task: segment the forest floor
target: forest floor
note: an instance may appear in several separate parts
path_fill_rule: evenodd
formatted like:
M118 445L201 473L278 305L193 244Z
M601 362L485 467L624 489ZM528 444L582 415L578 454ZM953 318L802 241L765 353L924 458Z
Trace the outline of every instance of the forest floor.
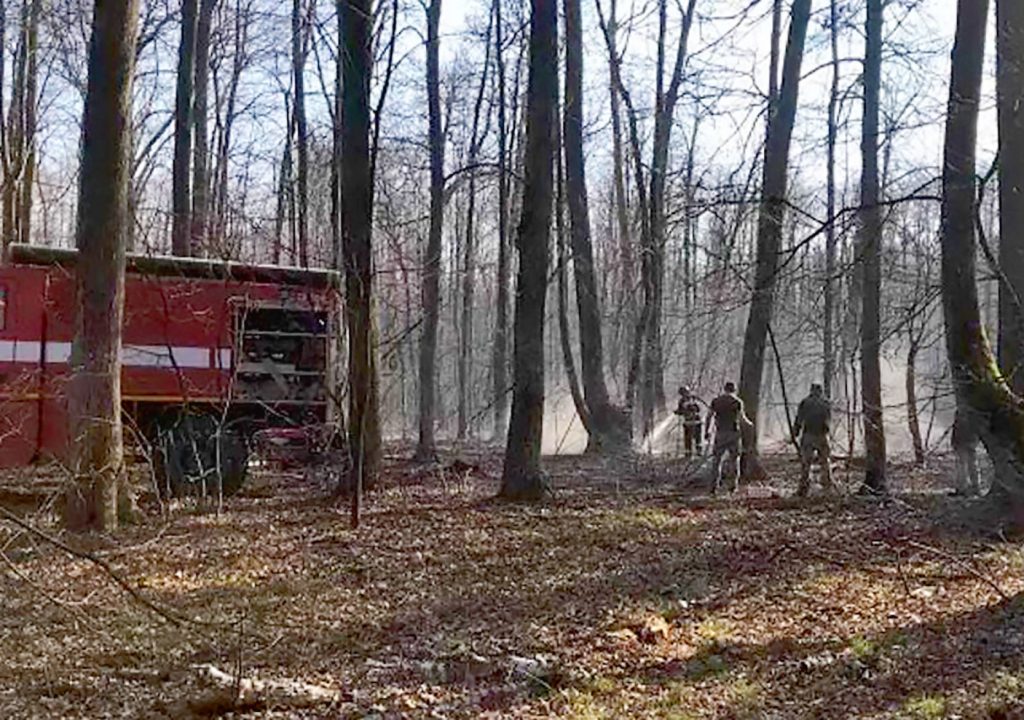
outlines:
M951 462L937 457L925 468L894 467L892 499L791 499L798 465L783 456L770 460L774 482L711 499L675 461L644 459L607 463L569 456L546 459L555 490L549 501L527 507L496 502L500 458L494 450L462 455L472 464L464 473L422 470L393 456L380 488L368 495L361 528L349 530L348 508L329 501L322 482L299 473L261 472L218 513L183 505L109 538L63 538L101 559L159 612L130 597L98 566L0 523L0 718L18 718L316 717L437 718L1024 718L1024 556L1021 545L974 521L978 504L946 497ZM840 472L850 491L857 475ZM231 707L238 690L244 705Z

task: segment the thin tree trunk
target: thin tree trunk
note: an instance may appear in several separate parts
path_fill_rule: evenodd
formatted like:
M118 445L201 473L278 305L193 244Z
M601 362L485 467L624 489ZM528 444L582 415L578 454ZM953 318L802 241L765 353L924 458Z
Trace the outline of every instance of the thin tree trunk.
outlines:
M176 88L174 150L172 170L172 254L182 256L192 255L190 213L191 205L190 168L193 134L193 105L198 4L198 0L182 0L181 13L181 36L178 55L177 84Z
M580 0L565 0L566 64L564 123L564 138L566 181L565 186L569 212L578 311L583 392L586 408L585 413L590 418L588 449L592 451L622 451L629 448L631 432L628 418L619 410L611 405L604 375L604 357L601 321L593 248L591 240L583 142L583 60Z
M557 0L531 0L529 79L528 83L525 170L521 218L516 240L519 258L515 306L514 386L512 408L500 495L510 499L537 499L544 493L544 483L540 460L544 407L544 327L553 189L552 167L555 154L552 129L557 121L558 84L555 69L558 65L557 20Z
M508 163L509 146L506 99L506 68L503 42L504 30L501 9L503 0L494 0L495 28L495 50L498 98L498 251L496 293L496 313L492 360L492 398L494 413L494 438L500 438L504 432L508 407L507 367L509 284L509 193L510 183Z
M22 133L23 157L17 227L19 242L27 244L31 242L32 210L36 168L36 148L38 76L38 31L41 0L27 0L28 4L25 57L26 61L22 106L24 115Z
M908 335L909 345L907 354L905 380L907 399L907 415L908 429L911 436L916 465L923 465L925 458L925 451L921 433L916 383L916 366L919 349L919 338L915 332L913 322L908 329Z
M304 77L306 57L306 23L303 0L293 0L292 21L292 49L294 96L294 111L296 134L297 164L297 233L296 237L298 264L302 267L309 267L308 208L309 204L308 187L309 156Z
M423 329L420 341L419 376L419 438L415 456L420 461L436 460L435 432L436 370L437 339L440 310L440 277L444 212L444 146L445 142L440 103L439 56L439 29L442 0L431 0L427 10L427 40L426 85L428 101L428 138L430 161L430 214L428 242L422 270Z
M492 15L485 41L485 58L474 108L470 136L470 145L467 161L470 171L466 216L466 224L463 260L462 295L458 371L458 405L457 438L463 441L469 432L470 404L469 396L472 373L473 343L473 306L475 293L476 247L477 176L474 170L484 138L479 127L490 70L491 50Z
M343 95L343 77L345 58L344 53L339 51L336 56L334 92L335 92L332 131L332 151L330 181L331 201L330 206L332 238L331 249L332 267L339 270L343 269L342 258L341 180L342 172L342 145L343 131L341 123L343 111L342 101ZM337 12L338 34L340 38L343 33L341 9ZM402 369L403 375L402 393L404 402L404 376L405 368L403 363Z
M352 460L352 525L358 525L362 491L374 484L380 459L381 438L373 315L372 228L373 189L371 179L370 138L370 83L372 71L371 39L372 17L370 0L339 0L342 14L342 40L340 44L346 56L343 75L342 138L342 216L343 254L346 278L346 312L349 336L349 448Z
M209 167L208 95L210 54L210 41L212 17L218 0L200 0L195 43L195 66L193 112L194 142L193 159L191 238L192 253L208 254L207 236L209 217L209 192L210 188Z
M613 140L613 169L615 216L618 239L618 276L616 337L628 339L628 329L635 322L636 306L634 297L635 265L626 186L621 114L621 103L614 72L610 63L610 97ZM617 53L617 0L611 0L609 12L608 29L610 52ZM610 361L613 367L619 367L617 357ZM615 344L616 356L621 341L617 340Z
M997 79L999 139L999 219L1002 230L999 235L999 258L1001 270L1012 287L999 286L999 313L998 352L1000 368L1017 395L1024 395L1024 319L1020 315L1020 301L1024 296L1024 239L1019 231L1024 225L1024 108L1021 100L1024 96L1024 3L1012 0L997 0Z
M19 217L18 208L25 151L24 138L24 116L27 67L27 40L25 31L28 25L29 4L23 0L21 11L21 29L12 58L12 77L11 104L6 119L5 145L7 152L4 158L4 180L2 204L3 223L3 234L5 244L16 242L19 236L18 223Z
M861 335L862 407L864 416L865 450L865 467L864 490L880 494L886 490L886 446L883 414L880 359L881 349L881 274L882 222L879 191L878 149L883 13L883 0L867 0L866 39L866 57L864 67L864 110L862 122L861 152L862 162L860 224L859 246L864 265L864 278Z
M68 396L73 470L76 481L66 494L64 521L68 529L112 531L118 524L118 486L124 471L120 383L125 254L131 162L129 136L138 8L136 0L95 3L89 58L89 78L85 104L76 237L79 259L75 274L76 298L75 334L72 349L72 378Z
M284 240L284 231L288 208L288 201L292 180L292 167L291 134L293 114L289 113L286 102L286 113L288 117L288 135L285 142L280 165L276 198L276 206L272 260L273 264L277 265L281 263Z
M835 372L835 332L834 327L835 301L836 251L837 240L836 233L836 150L838 130L838 110L840 71L838 43L838 0L830 0L830 17L829 21L832 73L828 107L827 159L827 216L825 264L823 336L823 384L825 397L831 401Z
M224 124L219 143L217 165L217 181L215 195L216 240L221 244L225 239L227 228L228 183L229 174L228 169L234 124L236 117L236 109L238 90L242 74L247 64L247 52L250 6L246 5L243 12L242 0L238 1L235 9L234 54L224 113Z
M755 284L744 339L740 384L740 394L745 403L748 415L756 424L760 403L765 350L769 326L772 316L786 199L789 149L796 113L803 52L810 13L811 0L794 0L783 66L782 82L775 114L771 120L766 143L766 156L757 231L757 254Z
M688 40L694 17L696 0L689 0L678 44L674 68L667 88L663 92L664 30L666 23L666 0L662 0L660 8L661 15L655 122L650 177L649 206L649 238L643 250L649 261L649 273L644 285L647 325L645 329L645 352L641 390L641 404L645 426L651 426L655 415L663 412L665 408L664 369L661 333L662 302L664 278L664 251L667 238L665 231L665 206L669 151L674 114L687 55Z
M566 241L565 214L565 180L561 152L556 157L556 180L555 229L558 258L556 267L558 304L557 306L560 346L567 383L573 403L582 425L590 438L594 437L596 433L594 421L581 386L572 349L571 330L568 315L568 279L567 274L568 254ZM553 130L556 135L556 148L562 145L561 134L557 127ZM569 21L565 28L569 32Z

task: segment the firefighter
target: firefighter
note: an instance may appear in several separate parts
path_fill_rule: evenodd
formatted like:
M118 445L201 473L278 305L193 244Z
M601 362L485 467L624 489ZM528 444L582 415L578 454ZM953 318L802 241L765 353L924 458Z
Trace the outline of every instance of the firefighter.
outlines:
M752 424L746 415L743 401L737 396L735 383L726 382L722 393L712 401L705 423L705 439L710 439L712 423L715 428L712 471L713 475L712 493L716 495L721 488L723 476L727 474L731 480L730 492L735 492L738 486L741 452L741 428ZM727 463L723 462L728 453L729 459Z
M794 441L799 439L801 466L801 476L797 495L801 497L806 496L810 488L810 469L812 464L816 462L820 465L823 489L830 494L833 490L829 437L831 418L831 409L828 401L824 396L822 385L814 382L810 388L810 393L799 405L793 428Z
M701 432L702 420L702 413L699 400L687 385L679 389L680 400L674 414L680 417L683 425L684 451L687 460L702 454Z

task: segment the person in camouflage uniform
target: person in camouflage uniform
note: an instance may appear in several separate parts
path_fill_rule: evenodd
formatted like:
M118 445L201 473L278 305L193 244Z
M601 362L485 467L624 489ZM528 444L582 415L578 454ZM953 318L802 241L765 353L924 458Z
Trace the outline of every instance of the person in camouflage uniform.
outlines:
M680 400L674 414L680 417L682 421L684 434L684 451L686 459L691 459L702 454L701 436L702 414L699 401L689 388L685 386L679 389Z
M741 448L741 424L745 425L752 424L746 415L743 401L737 396L735 384L728 381L724 386L723 393L712 401L705 425L705 439L710 439L712 423L715 427L712 470L713 476L712 494L717 494L721 488L723 475L727 473L731 479L730 493L737 489L740 468ZM727 453L729 457L728 463L723 462Z
M802 497L808 494L810 487L810 469L812 464L816 462L820 465L823 489L831 494L833 487L830 458L831 458L829 437L831 418L831 408L820 384L814 382L811 386L809 395L799 405L793 428L794 441L798 439L801 463L801 476L797 494Z
M954 491L954 495L971 497L976 496L980 493L979 471L977 457L977 446L980 440L975 423L970 421L968 411L962 409L958 406L954 418L951 434L951 444L956 456L956 487Z

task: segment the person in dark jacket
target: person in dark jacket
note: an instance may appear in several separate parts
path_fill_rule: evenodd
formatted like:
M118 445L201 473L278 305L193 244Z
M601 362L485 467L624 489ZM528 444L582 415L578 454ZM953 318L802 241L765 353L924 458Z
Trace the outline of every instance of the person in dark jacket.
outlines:
M737 396L735 384L730 381L724 384L723 393L712 401L705 425L705 438L710 440L712 423L715 429L713 449L713 462L712 466L713 480L712 493L716 495L722 486L723 475L728 475L731 479L730 492L735 492L738 484L741 449L741 426L753 424L746 415L743 401ZM727 454L729 458L727 463L723 462Z
M831 493L833 489L831 466L830 440L831 408L820 384L814 382L811 386L809 395L799 405L793 428L794 439L798 441L801 463L801 476L797 494L802 497L808 494L810 487L810 468L815 462L820 465L822 478L821 482L824 490Z
M700 402L689 387L685 386L679 389L680 400L674 414L680 417L683 425L684 452L687 459L702 455L701 431L702 421L702 412Z

